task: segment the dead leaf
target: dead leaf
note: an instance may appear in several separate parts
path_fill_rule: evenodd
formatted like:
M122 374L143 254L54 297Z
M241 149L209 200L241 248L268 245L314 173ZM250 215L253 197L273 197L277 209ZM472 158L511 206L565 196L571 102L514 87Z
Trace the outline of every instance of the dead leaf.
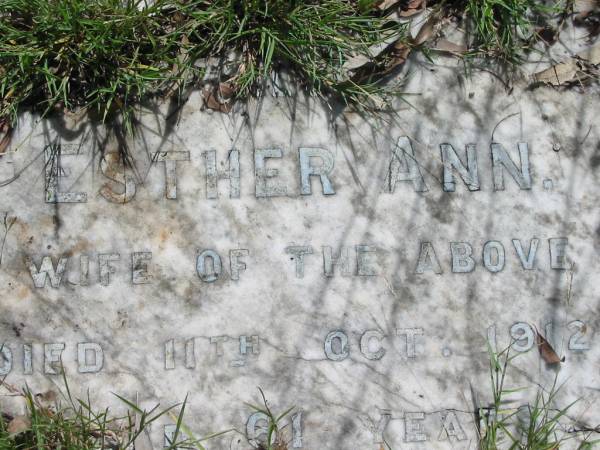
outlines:
M220 82L218 88L214 87L206 88L203 93L206 106L210 109L226 113L231 111L233 104L233 98L235 94L235 87L232 83Z
M10 435L14 435L19 434L30 429L31 423L28 417L23 415L20 415L15 417L9 422L7 427L7 431Z
M58 397L58 395L55 391L51 390L48 390L48 391L41 393L36 394L36 399L39 401L46 403L55 403Z
M578 67L574 59L564 63L560 63L533 75L534 79L538 82L554 85L556 86L564 84L574 79L578 71Z
M599 5L597 0L575 0L573 6L573 10L575 14L575 20L583 20L589 15L596 9L597 9Z
M4 154L11 140L13 130L9 123L7 119L2 119L4 120L0 120L0 155Z
M562 360L550 344L536 329L536 342L541 356L544 361L549 364L558 364L565 361L563 356Z
M596 65L600 64L600 44L589 47L589 48L583 51L578 52L576 56L581 59L589 63L589 64Z
M405 62L410 54L412 48L403 42L399 41L394 45L392 52L393 58L390 68L391 69Z
M419 30L416 36L413 41L413 44L418 46L422 44L428 40L434 35L436 26L438 22L438 18L436 14L432 14Z
M409 17L420 13L425 10L426 6L426 0L408 0L407 4L401 6L399 12L399 16L404 17Z
M564 62L559 63L551 67L533 75L534 81L558 86L575 80L579 72L583 72L586 64L596 65L600 64L600 44L598 44L578 53L570 59Z
M467 52L467 47L463 44L459 44L449 41L445 39L441 39L437 41L436 45L433 49L437 51L449 53L454 54L459 54L461 55Z
M381 10L385 10L393 6L398 3L399 3L399 0L384 0L377 4L377 8Z

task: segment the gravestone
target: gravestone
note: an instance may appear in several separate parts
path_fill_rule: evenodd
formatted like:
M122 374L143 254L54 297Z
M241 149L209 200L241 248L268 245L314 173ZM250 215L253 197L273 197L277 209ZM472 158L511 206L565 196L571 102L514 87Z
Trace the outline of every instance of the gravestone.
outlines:
M226 115L202 109L201 93L194 93L180 111L144 111L135 137L116 137L102 127L75 116L46 119L24 113L1 165L0 285L2 289L0 373L8 383L27 384L37 390L62 388L62 368L73 391L119 413L126 409L112 392L148 407L159 402L164 407L187 398L186 423L199 436L236 429L207 443L208 448L247 449L264 439L265 417L246 404L261 404L260 387L274 412L295 408L281 422L292 449L475 449L479 419L474 412L490 404L489 349L510 349L515 358L509 386L531 388L511 397L513 406L525 405L539 385L564 384L555 401L560 407L579 399L568 414L584 426L598 425L598 286L600 134L596 123L600 108L595 96L575 90L532 89L520 82L510 95L491 73L464 78L459 68L424 65L414 72L394 113L373 116L335 111L301 95L262 98ZM151 426L147 445L161 449L175 431L172 418L165 416ZM551 365L538 352L539 332L565 361Z

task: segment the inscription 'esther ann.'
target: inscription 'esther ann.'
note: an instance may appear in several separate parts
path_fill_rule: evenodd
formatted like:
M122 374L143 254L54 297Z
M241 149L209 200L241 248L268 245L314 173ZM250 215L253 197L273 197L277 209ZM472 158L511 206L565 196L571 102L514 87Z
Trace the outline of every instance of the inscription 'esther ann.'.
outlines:
M299 194L306 196L313 194L311 181L314 177L320 182L322 193L327 196L334 195L336 191L334 180L335 155L327 149L315 147L300 147L297 154L299 170ZM401 136L390 153L387 173L383 187L384 192L393 193L400 181L410 183L416 192L428 192L428 188L421 165L407 136ZM462 158L451 144L441 144L442 180L441 187L444 192L455 192L457 174L470 192L481 190L477 148L474 144L467 145ZM491 156L493 191L505 190L505 173L509 174L521 190L530 190L532 186L529 158L529 148L527 143L518 143L514 158L500 143L491 143ZM62 192L59 187L59 179L68 177L69 171L62 166L66 156L84 156L78 147L72 146L50 145L45 150L45 201L49 203L85 203L88 199L87 192ZM254 193L257 198L291 196L295 194L280 174L275 160L285 157L282 148L254 149ZM133 174L123 165L118 153L107 153L102 156L100 167L102 173L109 181L102 185L98 193L109 202L124 204L133 200L139 187ZM240 177L241 173L240 150L233 149L228 152L226 171L218 170L216 150L203 151L206 184L205 195L207 199L217 199L219 195L218 185L220 180L229 180L229 197L233 199L240 198L241 188ZM177 165L190 161L190 151L158 151L152 155L151 163L164 163L165 197L174 200L178 198ZM551 180L544 180L546 189Z

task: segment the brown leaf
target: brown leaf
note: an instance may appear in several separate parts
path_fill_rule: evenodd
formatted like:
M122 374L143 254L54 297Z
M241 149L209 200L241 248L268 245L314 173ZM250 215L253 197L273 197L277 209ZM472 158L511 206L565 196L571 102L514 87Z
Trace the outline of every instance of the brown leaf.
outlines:
M467 47L463 44L459 44L449 41L445 39L439 39L434 49L441 52L445 52L453 54L463 54L467 52Z
M398 3L399 3L400 0L383 0L377 4L377 8L381 10L385 10L393 6Z
M545 83L557 86L561 85L574 79L577 73L578 69L576 62L573 59L564 63L560 63L533 75L534 79L538 82Z
M4 120L0 120L0 156L5 153L6 150L11 141L12 135L13 130L9 123L7 119L2 119Z
M549 364L558 364L565 361L563 356L562 360L550 344L536 329L536 341L541 356L544 361Z
M541 83L545 83L557 86L576 80L577 74L581 72L585 64L597 65L600 64L600 44L598 44L578 53L572 58L566 61L557 64L533 75L534 80Z
M36 399L42 402L49 403L53 403L57 401L58 395L55 391L51 390L48 390L48 391L41 393L36 394Z
M576 15L574 20L581 20L585 18L589 15L596 9L597 9L599 5L597 0L575 0L573 6L573 10Z
M233 98L235 94L235 87L232 83L220 82L218 88L216 87L206 88L203 93L206 106L211 109L225 113L227 113L231 111L233 104Z
M409 17L417 14L423 11L426 7L426 0L408 0L408 2L400 7L399 16L404 17Z
M394 45L392 52L392 61L390 64L388 69L390 70L404 63L407 59L411 51L411 47L404 42L398 41Z
M414 45L420 45L430 39L434 35L436 26L438 23L438 18L436 14L432 14L419 30L419 31L413 41Z
M7 430L10 435L15 435L23 432L29 429L31 425L31 423L28 417L23 415L21 415L13 418L9 423L7 427Z

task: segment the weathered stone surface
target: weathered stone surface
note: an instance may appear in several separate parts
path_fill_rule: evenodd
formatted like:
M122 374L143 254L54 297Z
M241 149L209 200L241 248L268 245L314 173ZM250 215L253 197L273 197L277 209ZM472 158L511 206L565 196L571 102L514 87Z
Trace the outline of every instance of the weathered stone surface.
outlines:
M368 120L355 113L333 116L325 107L301 97L265 98L246 112L224 115L200 110L200 93L195 93L178 114L145 112L137 138L127 141L134 167L125 170L116 155L124 145L89 123L23 116L9 153L0 160L1 206L5 219L0 227L2 304L0 339L4 344L0 373L15 385L25 381L40 390L59 383L60 359L76 393L89 389L97 403L123 410L111 391L149 405L159 401L165 406L189 396L187 423L201 435L232 428L240 431L217 439L209 448L243 449L253 439L251 410L244 402L259 403L261 386L275 412L296 405L293 448L378 449L386 442L394 449L475 448L475 405L484 406L490 402L487 341L501 349L513 343L514 351L532 350L515 359L510 385L533 388L514 396L514 405L525 404L537 383L565 382L556 406L581 398L568 415L591 427L598 425L598 285L599 130L595 123L600 110L595 94L519 86L509 95L493 76L483 73L466 80L453 65L415 68L406 91L420 93L398 102L396 114ZM565 362L548 367L535 348L534 328L545 335ZM154 448L162 448L165 420L150 433ZM60 144L60 158L51 154L52 143ZM478 166L467 170L467 154ZM451 167L464 163L463 173Z

